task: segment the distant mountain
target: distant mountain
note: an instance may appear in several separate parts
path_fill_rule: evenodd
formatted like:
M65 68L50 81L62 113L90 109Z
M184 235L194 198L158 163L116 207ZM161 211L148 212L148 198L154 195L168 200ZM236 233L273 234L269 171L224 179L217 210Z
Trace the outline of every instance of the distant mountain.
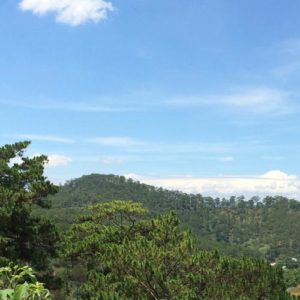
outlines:
M233 197L226 199L208 197L163 189L140 183L122 176L91 174L68 182L60 188L58 193L50 198L53 208L44 214L55 220L62 228L66 228L81 211L89 204L116 199L139 201L149 208L151 215L161 214L167 211L173 210L178 214L183 226L191 228L199 240L200 245L204 248L217 248L222 252L235 256L248 255L264 257L270 260L292 265L297 265L300 258L300 205L298 201L281 197L267 197L261 200L257 197L247 200L242 197Z

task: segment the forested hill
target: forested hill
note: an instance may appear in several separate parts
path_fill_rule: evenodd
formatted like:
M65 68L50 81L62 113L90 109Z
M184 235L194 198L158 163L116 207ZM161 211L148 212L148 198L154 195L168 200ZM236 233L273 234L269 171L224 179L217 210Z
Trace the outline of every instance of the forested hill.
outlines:
M72 222L72 218L87 205L95 203L114 199L139 201L149 208L152 214L162 213L166 211L175 210L184 226L191 228L199 239L204 248L215 247L228 254L235 255L244 254L260 256L272 261L281 262L290 266L297 266L300 259L300 202L279 196L260 199L256 197L246 201L244 197L232 197L228 199L205 197L199 194L187 194L176 191L170 191L140 183L122 176L93 174L72 180L61 186L58 193L50 198L53 207L47 214L59 223Z
M127 179L123 176L94 174L90 174L67 182L65 185L61 186L58 193L50 198L52 202L52 207L82 207L91 204L115 199L126 200L132 200L142 202L150 209L168 209L166 210L188 208L192 205L198 205L204 201L209 203L214 200L211 198L204 198L200 195L187 194L177 191L171 191L138 182L131 179Z

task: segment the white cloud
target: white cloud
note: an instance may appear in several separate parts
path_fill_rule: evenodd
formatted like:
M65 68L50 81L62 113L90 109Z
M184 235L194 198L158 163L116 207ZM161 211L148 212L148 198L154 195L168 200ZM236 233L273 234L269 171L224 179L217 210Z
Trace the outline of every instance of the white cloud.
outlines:
M40 15L44 15L50 13L54 13L58 22L64 23L72 26L76 26L90 21L96 23L107 18L108 12L113 11L113 6L111 2L104 0L22 0L19 5L20 9L24 11L31 11L35 14Z
M15 164L19 165L19 163L20 165L23 161L21 157L15 157L9 161L9 165L12 166Z
M18 135L13 135L14 138L24 139L36 141L43 141L52 142L69 144L74 143L74 141L70 139L54 136L45 135L27 134L16 134Z
M133 173L127 173L129 174L125 174L124 176L129 179L129 178L137 181L143 181L145 180L144 177L141 176L137 174Z
M294 175L289 175L279 170L273 170L261 175L261 178L269 179L272 180L272 179L279 180L294 180L298 178Z
M129 137L122 137L111 136L107 137L98 137L90 138L85 140L86 142L100 145L105 146L120 148L120 150L135 153L161 153L170 155L174 154L203 153L222 153L230 151L233 147L233 145L228 143L200 142L172 143L174 142L166 143L167 142L151 141L134 139ZM201 157L205 159L224 161L232 161L233 157L229 156L221 157L210 157Z
M156 186L162 187L173 190L178 190L189 193L200 193L204 195L218 196L241 195L252 196L257 195L261 196L270 195L281 195L298 199L300 200L300 179L296 176L287 174L278 170L274 170L258 176L238 177L226 177L222 176L216 177L202 177L198 178L194 177L176 177L154 178L143 177L135 174L128 174L127 176L145 183Z
M244 109L257 112L279 112L286 109L287 94L282 91L277 90L268 88L256 88L242 91L234 93L226 97L222 100L225 105L231 106L238 109Z
M98 137L96 138L91 138L87 140L87 142L97 144L106 146L121 147L128 147L145 145L147 143L140 141L136 140L129 137Z
M112 95L102 94L97 95L84 100L77 99L73 100L60 98L60 99L48 97L39 97L28 99L10 99L0 98L0 104L5 106L18 107L41 110L51 110L89 113L108 112L127 112L144 111L156 107L160 105L160 100L154 101L147 101L151 95L132 92L117 94ZM145 101L140 101L142 96Z
M238 112L257 113L263 114L264 113L286 113L291 111L290 93L280 90L264 87L256 87L252 88L246 88L234 89L227 93L216 95L210 95L205 97L201 96L185 97L173 99L167 102L170 104L181 107L213 106L222 106Z
M86 113L97 113L101 112L106 113L147 111L158 109L183 108L194 108L211 107L222 110L226 109L226 111L238 113L244 113L251 115L264 114L278 114L289 113L298 108L295 104L298 93L289 92L282 90L261 86L263 87L238 88L229 90L219 94L197 95L187 96L185 95L176 97L168 96L163 97L158 95L151 95L151 102L146 100L150 98L150 95L143 95L144 101L135 101L131 99L137 97L136 94L119 96L117 100L115 97L100 97L99 99L87 102L53 101L54 100L33 101L16 101L0 99L0 104L13 107L22 107L30 109L66 111Z
M51 155L47 155L48 161L45 165L45 167L50 167L50 168L54 167L65 166L69 165L72 161L72 158L64 155L56 154L49 154ZM20 164L23 162L22 158L18 157L17 157L10 160L10 165L16 164ZM33 157L41 156L41 154L37 153L35 154L30 156L30 158L35 158Z
M69 165L72 161L72 158L64 155L55 154L51 154L47 156L48 158L48 164L47 162L46 167L54 167L65 166Z
M7 106L15 107L19 107L31 109L45 110L66 111L87 113L91 113L106 112L106 113L138 111L140 109L135 106L130 106L115 104L114 105L105 103L104 104L92 102L89 103L85 102L79 102L59 101L61 102L53 101L43 101L31 102L27 101L25 102L0 99L0 104Z

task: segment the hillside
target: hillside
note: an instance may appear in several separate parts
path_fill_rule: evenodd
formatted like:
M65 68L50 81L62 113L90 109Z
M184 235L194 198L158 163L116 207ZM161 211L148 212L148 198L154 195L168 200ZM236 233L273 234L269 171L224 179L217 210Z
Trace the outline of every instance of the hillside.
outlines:
M69 181L59 189L59 193L51 197L52 207L66 208L67 207L83 207L87 205L109 200L118 199L124 200L129 199L135 201L143 202L147 206L152 209L164 209L168 210L173 209L181 209L188 203L192 201L199 202L204 198L200 195L190 195L175 191L170 191L141 183L131 179L127 179L123 176L93 174Z
M281 197L267 197L261 200L257 197L247 200L242 197L232 197L228 199L205 197L199 194L188 194L176 191L170 191L140 183L122 176L93 174L72 180L61 186L57 194L49 198L52 203L52 209L47 212L48 216L64 228L68 223L72 223L77 214L83 210L85 206L96 203L115 199L139 201L149 208L151 215L173 210L177 213L184 227L191 228L198 238L200 245L204 248L217 248L222 252L233 256L246 255L263 257L271 261L276 261L295 266L299 263L294 260L300 260L300 241L299 237L300 227L300 205L298 201Z

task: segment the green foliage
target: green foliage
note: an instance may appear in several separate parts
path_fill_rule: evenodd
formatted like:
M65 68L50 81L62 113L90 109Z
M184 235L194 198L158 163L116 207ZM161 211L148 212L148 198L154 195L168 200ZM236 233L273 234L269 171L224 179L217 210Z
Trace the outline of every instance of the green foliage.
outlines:
M12 266L4 267L0 268L0 300L44 300L51 299L50 292L45 288L43 283L38 282L35 275L33 274L33 270L27 266L21 267L17 266Z
M136 221L140 219L147 211L140 203L134 203L131 201L122 201L116 200L116 201L100 203L94 206L88 208L89 212L88 214L80 217L78 224L73 225L72 227L70 236L66 243L65 247L63 247L69 257L83 257L88 260L95 255L94 251L105 245L107 239L111 239L111 242L116 242L119 240L123 240L127 235L131 234L133 229L135 229Z
M293 269L289 269L285 270L284 275L285 282L287 287L296 287L300 282L300 268L295 268Z
M9 261L30 263L39 270L44 269L49 264L49 259L55 255L58 241L59 241L58 233L54 225L49 221L32 215L32 211L34 207L49 208L50 203L45 198L48 194L53 194L58 190L55 186L49 182L43 174L44 169L44 165L47 161L47 157L42 155L29 158L24 156L24 152L30 142L20 142L10 145L6 145L0 148L0 263L3 265Z
M109 203L103 203L89 207L90 213L80 219L79 223L73 226L71 230L65 246L65 255L72 266L70 273L79 266L83 275L80 282L73 282L73 287L80 286L72 296L81 299L288 299L286 292L281 269L273 268L264 261L246 258L240 260L220 255L213 251L199 251L196 243L190 232L180 229L178 219L174 213L169 213L150 220L141 220L140 217L146 212L139 203L119 201L113 201Z
M297 201L279 197L254 198L247 201L242 197L232 197L228 200L168 191L143 184L117 176L93 175L74 180L61 187L57 196L47 197L58 190L43 175L44 165L47 160L46 156L24 157L24 151L30 142L22 142L0 148L0 266L8 265L9 261L31 263L39 272L39 279L42 275L50 282L49 263L64 280L64 289L53 291L56 299L241 299L292 299L286 292L286 284L295 285L299 278L298 274L300 246L298 236L300 228L300 205ZM36 279L29 267L16 267L0 267L0 299L50 299L49 291ZM55 225L41 216L46 216L59 223L61 230L70 229L61 246L62 259L53 260L57 253L60 241ZM264 260L249 258L237 258L246 254L275 261L278 267L272 267ZM52 201L54 208L45 212L44 208L49 208ZM223 254L207 249L218 248ZM281 265L285 265L289 268L283 273ZM196 234L197 239L189 232L188 227ZM224 256L224 252L236 257Z
M115 199L141 201L150 211L148 215L153 216L173 210L177 213L183 227L190 228L197 237L202 248L207 249L217 248L220 252L234 257L246 255L268 259L271 263L282 257L296 257L300 260L300 240L297 235L300 230L300 202L282 197L266 197L262 199L254 197L246 201L244 197L217 198L205 197L199 194L188 194L176 191L170 191L133 181L122 176L93 174L72 180L60 187L58 194L49 198L54 207L53 211L48 211L47 215L65 230L77 216L83 212L88 205Z

